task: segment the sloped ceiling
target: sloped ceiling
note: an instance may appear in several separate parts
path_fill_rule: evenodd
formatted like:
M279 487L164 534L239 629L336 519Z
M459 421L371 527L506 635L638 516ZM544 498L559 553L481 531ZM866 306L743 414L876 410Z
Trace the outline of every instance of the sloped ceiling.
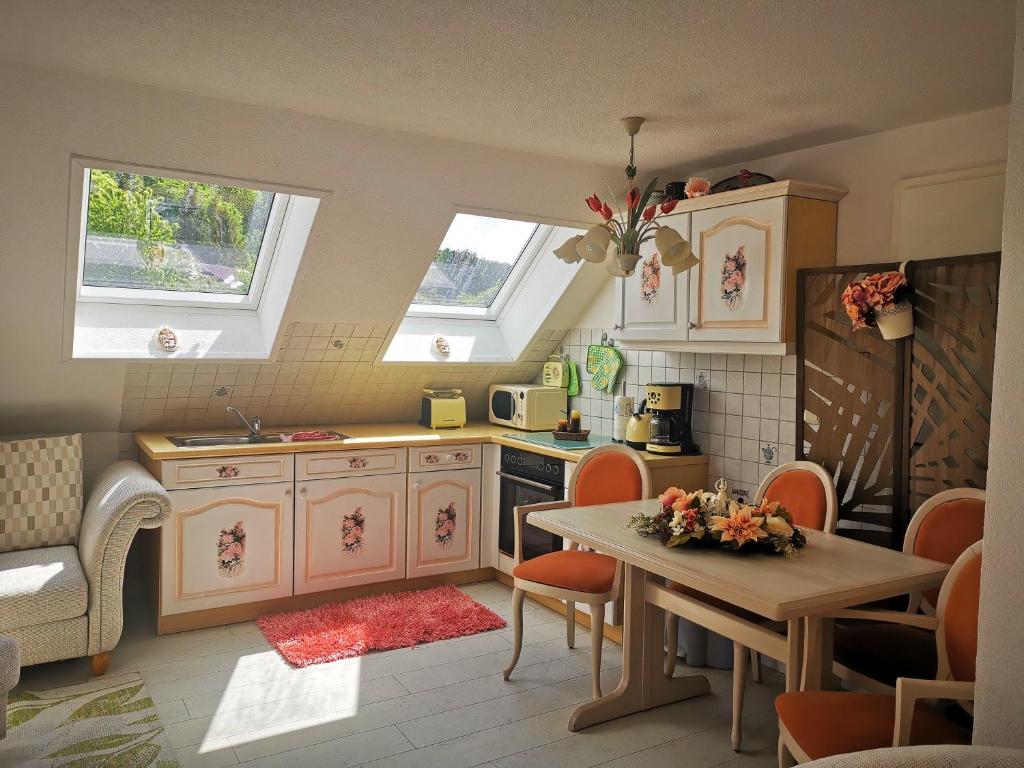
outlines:
M641 167L651 170L686 161L692 169L719 165L1009 103L1013 35L1013 0L859 0L850 3L831 0L639 0L629 3L582 0L346 0L342 2L217 0L177 0L167 3L114 0L13 0L0 8L0 57L76 71L428 135L591 162L621 162L625 143L616 118L637 113L650 119L641 136Z

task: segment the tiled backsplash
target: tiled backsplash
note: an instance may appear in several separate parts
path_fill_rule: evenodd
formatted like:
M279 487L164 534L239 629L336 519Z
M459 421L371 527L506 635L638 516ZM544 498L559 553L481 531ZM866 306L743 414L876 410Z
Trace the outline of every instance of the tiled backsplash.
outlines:
M486 419L486 392L490 383L532 382L544 361L558 346L566 330L541 330L532 341L522 360L514 365L448 364L383 364L375 363L390 329L389 324L373 325L293 323L287 329L274 362L248 364L173 360L128 365L123 396L120 428L122 432L151 429L206 429L239 424L224 409L230 404L245 413L259 415L266 425L322 425L367 422L415 421L419 416L423 387L462 387L471 419Z
M673 352L623 349L626 365L620 373L616 394L631 395L638 405L644 394L644 385L654 382L695 383L694 439L709 459L709 485L724 476L736 495L751 496L762 478L776 465L795 459L796 433L796 357ZM596 391L585 368L587 345L600 343L603 332L614 338L612 329L571 329L563 338L561 348L577 363L581 379L581 395L572 399L571 407L580 410L584 427L605 435L612 435L614 395Z

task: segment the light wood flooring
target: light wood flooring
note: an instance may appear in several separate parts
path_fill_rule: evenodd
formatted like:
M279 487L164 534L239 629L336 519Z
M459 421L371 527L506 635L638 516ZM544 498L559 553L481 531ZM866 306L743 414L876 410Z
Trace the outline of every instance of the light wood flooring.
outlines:
M284 664L252 622L158 637L153 628L153 609L141 603L127 611L125 635L113 653L109 675L141 671L182 766L226 766L365 766L371 768L442 766L446 768L556 766L560 768L684 766L688 768L775 766L777 730L772 701L782 687L781 676L766 668L764 684L750 684L746 695L743 753L733 753L729 743L731 672L700 670L710 678L713 694L607 723L574 734L566 729L570 711L590 696L590 642L587 630L577 628L576 649L566 648L564 617L527 599L522 657L510 681L503 681L500 673L510 658L512 628L299 669ZM91 679L86 661L76 660L23 669L21 688L39 690ZM496 581L464 586L465 592L509 620L512 592ZM603 689L611 692L620 677L621 649L607 640L603 652Z

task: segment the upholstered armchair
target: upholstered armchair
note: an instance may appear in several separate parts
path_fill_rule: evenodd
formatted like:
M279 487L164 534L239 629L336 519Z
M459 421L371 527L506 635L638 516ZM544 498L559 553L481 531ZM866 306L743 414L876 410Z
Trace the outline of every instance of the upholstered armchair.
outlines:
M122 597L125 561L131 543L138 529L159 527L170 513L170 500L163 488L140 464L120 460L102 472L83 511L80 435L0 443L0 631L19 642L22 666L89 655L93 672L99 676L107 670L110 652L119 641L123 626Z

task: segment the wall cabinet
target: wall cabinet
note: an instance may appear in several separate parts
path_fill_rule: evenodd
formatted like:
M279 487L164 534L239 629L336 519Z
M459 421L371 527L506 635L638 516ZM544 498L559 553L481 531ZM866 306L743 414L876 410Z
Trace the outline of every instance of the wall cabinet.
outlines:
M666 341L685 339L687 333L690 272L674 274L672 268L664 266L652 240L640 246L641 258L633 275L618 280L615 288L616 308L615 330L618 338L624 341L638 340L645 341L657 340ZM677 230L684 238L688 237L690 229L690 213L668 215L659 221Z
M162 615L216 608L239 603L292 595L293 484L289 481L251 485L171 490L172 515L161 531L160 609Z
M481 470L477 469L443 470L409 474L407 572L408 578L479 568L479 547Z
M615 290L616 303L614 320L617 338L628 345L637 342L661 342L663 348L785 354L787 344L795 343L795 278L797 269L835 264L838 202L845 194L845 190L793 181L784 181L680 202L675 213L661 220L688 238L700 263L680 276L663 266L651 240L641 248L641 260L632 276L618 279Z
M406 572L405 544L406 534L406 474L392 474L303 481L298 482L295 515L295 593L299 594L403 578Z

